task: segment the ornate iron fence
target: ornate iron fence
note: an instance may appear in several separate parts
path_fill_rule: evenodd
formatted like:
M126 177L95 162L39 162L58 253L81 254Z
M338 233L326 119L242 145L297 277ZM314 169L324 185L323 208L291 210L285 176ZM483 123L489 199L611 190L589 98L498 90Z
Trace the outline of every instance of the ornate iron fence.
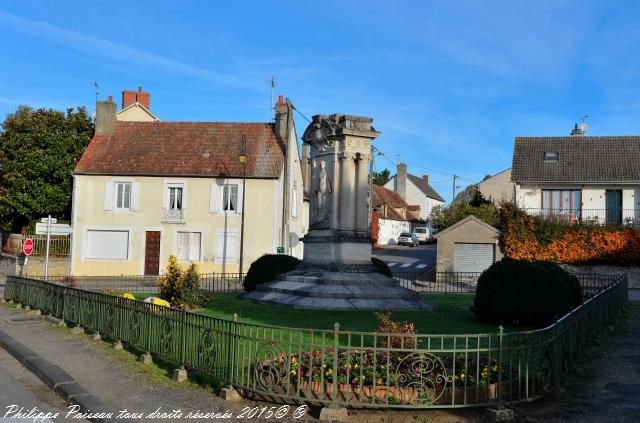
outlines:
M58 284L63 284L72 287L94 291L108 291L112 290L117 291L138 293L142 292L149 293L153 293L158 292L158 288L157 283L160 276L146 275L124 275L120 276L69 276L49 277L46 281ZM211 274L200 274L200 284L203 291L214 293L236 293L243 292L242 278L239 273L209 273ZM44 277L36 277L37 279L44 280Z
M577 308L546 328L523 332L503 332L463 335L434 335L385 334L343 331L337 322L333 330L300 329L251 324L214 318L162 307L101 293L71 288L42 281L11 276L7 278L5 298L40 310L111 338L120 340L139 350L151 352L167 360L233 385L246 396L281 402L301 402L361 407L406 408L461 407L533 400L552 388L594 339L614 321L627 302L627 277L596 278L586 275L579 280L599 290Z

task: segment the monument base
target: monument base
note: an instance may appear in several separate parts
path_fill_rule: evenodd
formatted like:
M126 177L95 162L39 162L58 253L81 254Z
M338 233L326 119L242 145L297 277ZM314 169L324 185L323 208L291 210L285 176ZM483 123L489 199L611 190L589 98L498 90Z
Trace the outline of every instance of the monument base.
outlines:
M369 240L365 242L356 242L352 241L336 242L332 240L325 241L305 238L304 253L304 262L309 264L328 265L332 263L343 263L349 265L371 265L371 244Z
M280 305L298 309L339 310L430 310L434 306L429 302L421 299L417 292L399 286L394 279L375 272L371 269L371 264L358 266L342 265L333 265L325 266L303 262L299 269L277 276L277 280L259 285L256 290L245 294L244 298L258 303Z

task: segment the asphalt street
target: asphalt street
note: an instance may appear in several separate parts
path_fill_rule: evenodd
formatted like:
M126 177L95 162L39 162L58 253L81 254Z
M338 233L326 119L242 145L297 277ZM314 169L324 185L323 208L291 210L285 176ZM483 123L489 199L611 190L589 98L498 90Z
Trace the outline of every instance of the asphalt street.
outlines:
M51 417L56 413L63 417L68 411L65 402L36 376L24 367L8 353L0 347L0 422L7 421L15 421L16 413L20 412L25 414L32 413L32 417L40 413L44 413L43 418L36 420L40 422L64 421L60 418L53 420L47 419L45 415L49 412ZM18 419L22 421L34 421L33 417L29 419ZM85 422L85 419L73 420Z
M393 273L410 272L417 272L428 271L434 267L436 263L436 244L428 244L415 247L401 246L385 246L384 248L373 250L373 255L387 263Z

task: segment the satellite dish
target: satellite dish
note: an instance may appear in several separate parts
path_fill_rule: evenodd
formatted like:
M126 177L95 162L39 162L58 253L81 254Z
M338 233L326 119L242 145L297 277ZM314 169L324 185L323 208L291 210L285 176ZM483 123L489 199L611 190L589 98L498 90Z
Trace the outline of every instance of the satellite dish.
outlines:
M589 128L588 124L586 122L582 122L579 126L579 127L583 134L586 133Z

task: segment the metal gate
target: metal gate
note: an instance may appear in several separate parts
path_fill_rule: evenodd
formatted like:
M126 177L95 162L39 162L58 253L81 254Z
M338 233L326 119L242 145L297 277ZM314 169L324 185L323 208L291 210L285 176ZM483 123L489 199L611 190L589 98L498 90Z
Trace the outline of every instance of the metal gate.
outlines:
M482 272L492 264L495 260L495 244L465 243L455 243L454 246L454 265L453 263L454 272Z

